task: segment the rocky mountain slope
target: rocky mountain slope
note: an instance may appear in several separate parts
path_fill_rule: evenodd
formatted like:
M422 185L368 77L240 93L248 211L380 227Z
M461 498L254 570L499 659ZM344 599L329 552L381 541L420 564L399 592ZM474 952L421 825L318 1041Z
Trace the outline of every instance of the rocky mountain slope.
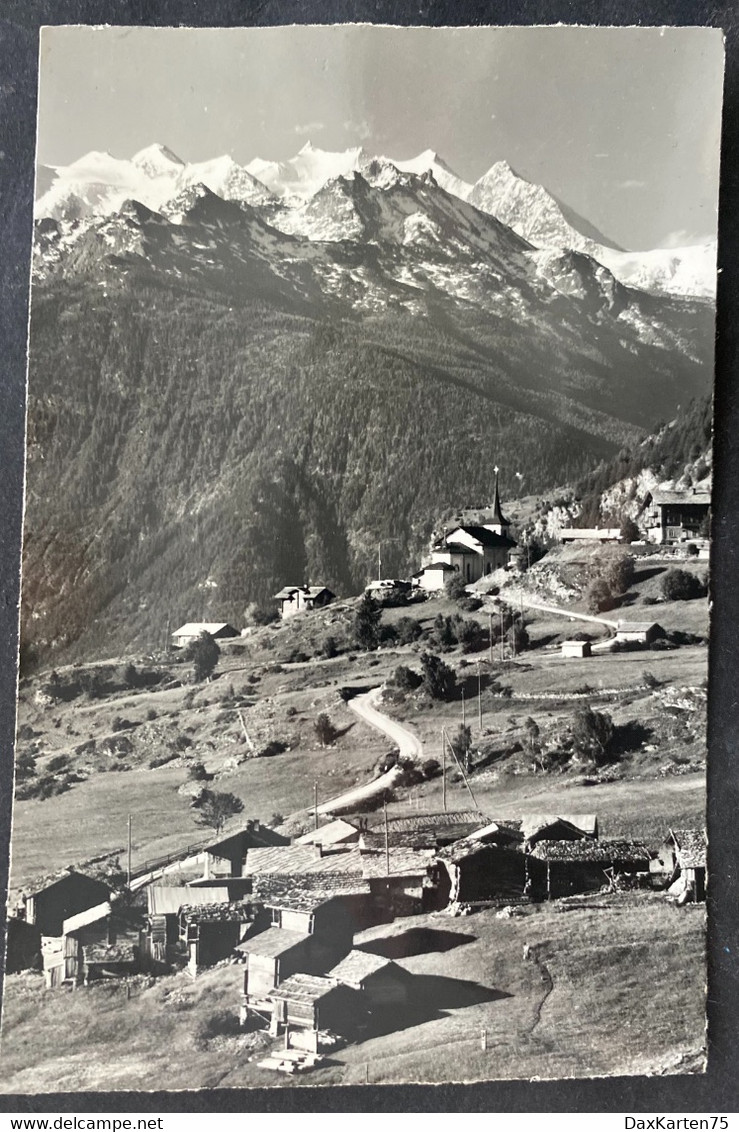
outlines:
M504 495L525 474L528 491L576 479L623 444L635 440L669 407L710 387L713 315L706 303L662 299L623 288L606 269L582 254L538 251L502 223L442 189L433 176L375 168L331 180L293 213L303 217L296 233L279 230L261 204L226 200L200 183L184 185L178 172L158 212L134 199L75 220L46 217L37 224L36 273L32 309L23 644L44 659L160 644L166 621L240 619L248 601L265 602L285 582L312 580L352 594L371 576L379 541L390 573L412 570L439 514L489 501L494 463L502 466ZM139 160L140 168L174 167L172 156L158 151Z
M115 213L128 197L159 211L167 201L200 182L222 198L260 207L265 218L281 230L319 240L343 239L342 232L316 224L310 202L330 183L357 173L376 188L388 188L404 173L431 178L448 193L495 217L538 249L581 252L592 257L625 285L650 292L709 298L715 293L716 242L690 247L627 252L619 248L540 185L530 183L514 172L506 161L497 161L474 185L463 180L431 149L414 158L400 161L366 153L361 147L333 153L307 144L291 159L279 162L257 158L241 167L228 154L205 162L187 164L165 147L156 143L137 153L129 162L95 151L64 167L39 167L37 217L74 222Z

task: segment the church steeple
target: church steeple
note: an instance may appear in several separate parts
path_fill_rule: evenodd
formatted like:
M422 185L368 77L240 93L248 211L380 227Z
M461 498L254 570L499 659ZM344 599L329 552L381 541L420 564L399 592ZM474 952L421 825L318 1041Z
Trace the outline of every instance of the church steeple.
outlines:
M499 534L506 534L510 525L507 519L503 515L501 508L499 494L499 484L498 480L499 470L496 465L494 469L495 477L494 497L493 506L493 512L491 521L488 525L491 527L499 527Z

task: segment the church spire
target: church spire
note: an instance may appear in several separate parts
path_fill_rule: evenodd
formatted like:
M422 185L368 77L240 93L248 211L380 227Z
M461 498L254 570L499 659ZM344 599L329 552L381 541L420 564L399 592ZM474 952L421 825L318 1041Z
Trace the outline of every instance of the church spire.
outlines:
M492 523L502 528L506 528L510 525L503 515L500 504L498 478L499 470L496 465L494 469L495 477L495 483L493 509Z

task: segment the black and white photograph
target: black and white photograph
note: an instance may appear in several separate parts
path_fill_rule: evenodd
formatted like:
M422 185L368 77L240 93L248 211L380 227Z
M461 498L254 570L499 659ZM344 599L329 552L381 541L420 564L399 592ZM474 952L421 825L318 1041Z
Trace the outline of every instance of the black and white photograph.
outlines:
M329 24L250 28L58 26L41 28L29 340L25 499L13 815L0 1059L0 1093L18 1095L671 1076L706 1073L707 748L718 202L724 41L716 27L417 27Z

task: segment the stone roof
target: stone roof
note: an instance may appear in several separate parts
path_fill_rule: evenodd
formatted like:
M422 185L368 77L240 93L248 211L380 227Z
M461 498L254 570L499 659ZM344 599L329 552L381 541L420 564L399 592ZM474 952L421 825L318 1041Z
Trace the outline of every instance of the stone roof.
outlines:
M389 873L387 858L384 852L362 854L362 875L366 878L380 878L388 876L401 877L414 877L426 875L434 854L433 850L418 850L407 848L392 848L389 852Z
M292 876L278 875L255 878L251 900L269 908L307 912L311 912L336 897L344 896L369 895L370 887L366 880L340 875L313 875L309 874Z
M327 874L362 876L362 864L359 849L353 846L346 850L339 850L320 855L315 846L293 845L286 845L266 848L248 849L243 874L255 876L272 874L283 875Z
M337 984L332 978L299 973L290 976L276 988L270 992L270 999L287 999L307 1004L314 1003L336 988Z
M382 956L359 950L353 950L328 973L330 977L351 986L358 988L363 981L380 970L398 967L395 963Z
M309 934L300 932L282 929L278 927L272 927L260 933L241 941L235 949L242 953L271 958L277 957L296 946L303 943L311 938Z
M652 855L645 845L634 841L620 840L600 841L589 839L583 839L576 841L550 841L544 840L538 843L531 852L531 856L542 860L577 863L588 862L610 865L617 863L644 863L646 868Z
M688 868L706 868L707 844L704 830L694 829L676 829L670 831L677 850L676 856L681 867Z

